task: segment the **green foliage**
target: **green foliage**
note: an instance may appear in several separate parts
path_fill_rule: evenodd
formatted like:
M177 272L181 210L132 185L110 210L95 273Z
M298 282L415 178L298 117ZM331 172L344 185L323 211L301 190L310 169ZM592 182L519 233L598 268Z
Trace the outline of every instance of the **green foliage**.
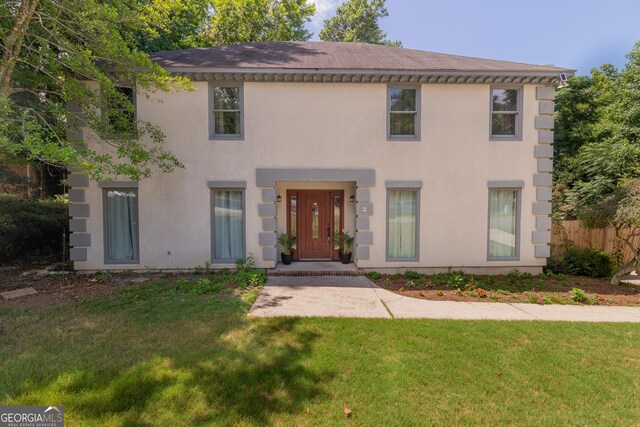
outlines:
M405 278L410 279L418 279L422 277L422 274L412 271L408 270L404 273Z
M63 241L68 223L68 207L66 202L61 200L39 200L10 195L0 195L0 264L22 260L33 257L61 256L63 249Z
M640 198L629 196L630 188L637 187L636 181L640 176L640 42L629 53L627 65L621 71L608 64L592 71L591 77L570 78L568 87L559 90L557 96L557 117L555 129L556 165L555 178L554 211L560 217L581 219L585 226L596 228L611 225L617 228L629 225L640 225ZM625 205L624 213L618 210Z
M592 304L595 300L595 298L588 295L584 290L577 288L573 288L570 292L570 296L572 300L573 301L580 304Z
M396 46L402 46L401 41L391 41L387 39L387 35L379 26L378 20L389 15L385 5L385 0L350 0L337 8L336 15L324 21L324 27L319 34L320 39L324 41L347 42L359 42L375 44L382 44Z
M547 264L547 270L554 274L573 275L600 278L610 278L614 271L614 266L609 254L601 250L592 248L583 250L573 248L569 248L561 258L549 258Z
M315 13L315 4L304 0L211 0L211 6L213 13L207 27L201 36L202 40L209 45L219 45L240 44L265 41L309 40L312 34L306 29L305 25Z
M3 32L16 36L3 38L4 48L14 51L18 62L2 59L0 66L0 149L16 156L62 166L75 165L98 181L121 176L136 181L151 175L153 171L171 172L184 165L163 146L164 135L153 123L135 119L133 102L117 86L135 86L139 97L151 97L153 92L192 88L187 79L173 76L151 62L147 55L136 48L133 35L149 30L145 13L155 5L144 6L139 0L124 0L116 2L105 2L98 0L41 0L31 3L35 8L31 16L18 6L21 2L0 2L0 26ZM81 122L99 135L109 135L109 141L100 143L103 147L84 148L83 141L67 141L67 134Z
M381 274L379 272L373 271L368 273L367 274L368 278L375 281L375 280L379 280L381 278Z
M283 253L286 255L290 255L293 247L296 243L296 236L287 234L282 232L278 238L278 242L283 248Z
M340 247L341 253L346 254L350 253L353 242L353 237L351 237L349 233L345 231L335 233L334 240L334 244Z
M106 283L110 281L112 277L112 273L110 271L106 270L99 270L94 274L94 278L97 283Z
M442 286L446 286L449 288L457 290L462 290L467 282L465 275L462 271L453 271L446 273L440 273L436 274L431 277L431 282L436 285Z

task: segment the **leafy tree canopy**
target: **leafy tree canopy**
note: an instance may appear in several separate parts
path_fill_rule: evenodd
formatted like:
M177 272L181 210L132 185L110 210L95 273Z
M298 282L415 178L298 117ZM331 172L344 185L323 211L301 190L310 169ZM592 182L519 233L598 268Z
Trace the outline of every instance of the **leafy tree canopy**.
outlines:
M586 227L612 226L619 235L623 228L632 233L640 232L640 43L637 43L629 55L627 65L621 71L608 64L593 70L590 77L580 77L571 79L567 88L560 89L557 95L556 149L556 212L565 217L581 219ZM614 277L614 282L621 275L640 264L640 250L631 246L631 240L624 240L634 251L635 259L628 265L623 267Z
M119 176L137 180L150 176L154 171L170 172L183 166L175 156L163 147L163 132L152 123L136 118L131 88L135 88L136 96L152 98L157 91L193 89L188 80L172 76L150 61L146 52L204 46L271 40L307 40L311 35L303 26L316 9L303 0L10 0L0 3L0 48L2 52L0 63L0 150L23 158L60 166L71 165L84 171L97 181ZM85 126L84 141L69 137L79 125ZM88 148L85 144L89 139L97 141Z
M385 0L350 0L337 8L336 15L324 21L324 27L319 34L320 39L324 41L359 42L375 44L381 44L402 47L401 41L392 41L387 39L387 34L380 28L378 20L389 15L385 5Z

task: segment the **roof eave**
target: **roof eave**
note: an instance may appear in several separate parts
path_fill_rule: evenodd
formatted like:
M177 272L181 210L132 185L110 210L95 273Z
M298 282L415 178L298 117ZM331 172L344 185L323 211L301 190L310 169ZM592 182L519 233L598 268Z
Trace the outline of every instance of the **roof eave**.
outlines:
M471 83L494 84L556 84L560 82L560 73L565 73L569 78L575 74L574 70L560 68L556 71L521 71L471 70L467 71L459 70L413 70L339 69L241 68L197 67L182 67L168 66L164 69L170 72L184 75L195 81L246 81L269 82L337 82L364 83Z

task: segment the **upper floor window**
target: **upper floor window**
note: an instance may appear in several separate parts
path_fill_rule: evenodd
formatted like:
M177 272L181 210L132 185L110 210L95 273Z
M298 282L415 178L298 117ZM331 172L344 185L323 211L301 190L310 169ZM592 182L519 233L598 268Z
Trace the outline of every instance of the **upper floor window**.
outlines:
M420 120L419 108L420 102L420 91L418 87L389 86L388 91L388 112L387 116L388 138L392 140L419 140Z
M112 137L116 136L123 137L134 136L137 129L136 119L136 100L134 88L129 86L115 86L112 90L104 92L105 102L105 108L103 111L103 118L106 129L106 137Z
M210 87L210 104L211 108L210 119L210 137L213 139L242 139L243 135L243 87L237 84L231 85L219 83L212 83Z
M521 139L521 128L522 92L520 88L505 88L493 87L491 90L491 139L496 140L516 140Z

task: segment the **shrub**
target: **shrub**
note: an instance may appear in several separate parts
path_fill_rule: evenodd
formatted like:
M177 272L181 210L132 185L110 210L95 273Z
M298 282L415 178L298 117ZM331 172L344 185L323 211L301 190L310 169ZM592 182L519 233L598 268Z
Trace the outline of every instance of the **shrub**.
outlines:
M584 250L573 248L566 251L562 258L548 258L547 270L555 274L567 274L599 278L610 278L614 271L613 263L610 255L601 250L592 248Z
M367 274L368 278L369 278L372 280L379 280L381 277L380 273L375 271L373 271L368 273Z
M573 288L570 292L570 296L573 301L577 303L584 304L590 304L594 302L594 298L589 296L584 290L577 288Z
M419 273L412 271L406 271L404 274L405 278L408 279L412 280L419 279L422 275Z
M47 257L61 255L63 251L63 240L68 224L68 207L66 201L50 199L41 200L2 194L0 198L0 264L35 257Z

